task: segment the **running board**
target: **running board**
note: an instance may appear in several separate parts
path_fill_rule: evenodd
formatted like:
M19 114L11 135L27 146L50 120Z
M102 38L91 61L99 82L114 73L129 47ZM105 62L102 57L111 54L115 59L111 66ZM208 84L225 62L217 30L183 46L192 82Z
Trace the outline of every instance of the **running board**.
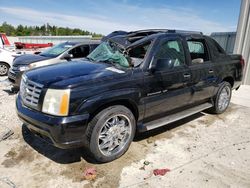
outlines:
M206 103L199 105L177 113L164 117L160 119L155 120L147 123L143 126L145 131L151 130L165 125L185 118L192 115L202 111L206 109L211 108L213 105L210 103Z

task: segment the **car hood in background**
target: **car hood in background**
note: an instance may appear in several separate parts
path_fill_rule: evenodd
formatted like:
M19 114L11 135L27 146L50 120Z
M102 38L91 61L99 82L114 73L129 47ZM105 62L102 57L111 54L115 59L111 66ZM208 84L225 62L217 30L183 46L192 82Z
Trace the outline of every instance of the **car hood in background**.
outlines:
M27 54L28 55L23 55L16 57L16 58L13 63L14 66L24 65L28 65L32 63L45 60L49 59L53 59L51 57L47 57L39 55Z

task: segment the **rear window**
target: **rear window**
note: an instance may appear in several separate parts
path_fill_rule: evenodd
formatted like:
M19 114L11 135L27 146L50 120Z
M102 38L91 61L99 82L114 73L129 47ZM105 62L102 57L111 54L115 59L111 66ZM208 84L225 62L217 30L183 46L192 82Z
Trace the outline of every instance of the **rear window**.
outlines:
M190 53L195 53L204 54L204 47L202 43L201 42L193 41L188 41L188 46Z
M222 47L217 43L214 39L207 37L207 39L206 39L210 47L212 55L214 56L212 57L224 57L225 53L226 54Z
M187 39L188 48L190 53L192 64L202 63L208 61L209 61L209 57L208 50L206 46L205 40L203 39L189 39L188 41Z
M213 39L211 39L214 47L214 50L219 54L223 54L224 56L225 53L222 47Z

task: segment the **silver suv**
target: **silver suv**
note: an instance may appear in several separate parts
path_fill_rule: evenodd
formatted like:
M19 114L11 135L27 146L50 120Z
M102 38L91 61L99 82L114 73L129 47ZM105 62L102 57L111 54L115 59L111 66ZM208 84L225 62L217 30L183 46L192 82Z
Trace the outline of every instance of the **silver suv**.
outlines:
M27 55L23 55L14 59L12 67L9 71L8 76L8 78L12 83L15 89L19 89L20 83L21 78L23 73L24 72L31 69L39 67L46 66L57 63L61 63L79 59L84 58L91 52L99 45L100 41L94 40L88 40L90 41L80 42L67 42L61 43L41 53L36 55L32 54Z

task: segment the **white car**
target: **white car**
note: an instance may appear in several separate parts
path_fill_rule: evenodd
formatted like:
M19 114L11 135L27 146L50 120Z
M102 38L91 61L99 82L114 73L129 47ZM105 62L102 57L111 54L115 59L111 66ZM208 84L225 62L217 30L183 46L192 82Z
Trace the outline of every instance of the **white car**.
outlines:
M9 68L12 66L12 63L15 57L19 56L20 54L1 48L0 49L0 76L6 76L8 73Z

